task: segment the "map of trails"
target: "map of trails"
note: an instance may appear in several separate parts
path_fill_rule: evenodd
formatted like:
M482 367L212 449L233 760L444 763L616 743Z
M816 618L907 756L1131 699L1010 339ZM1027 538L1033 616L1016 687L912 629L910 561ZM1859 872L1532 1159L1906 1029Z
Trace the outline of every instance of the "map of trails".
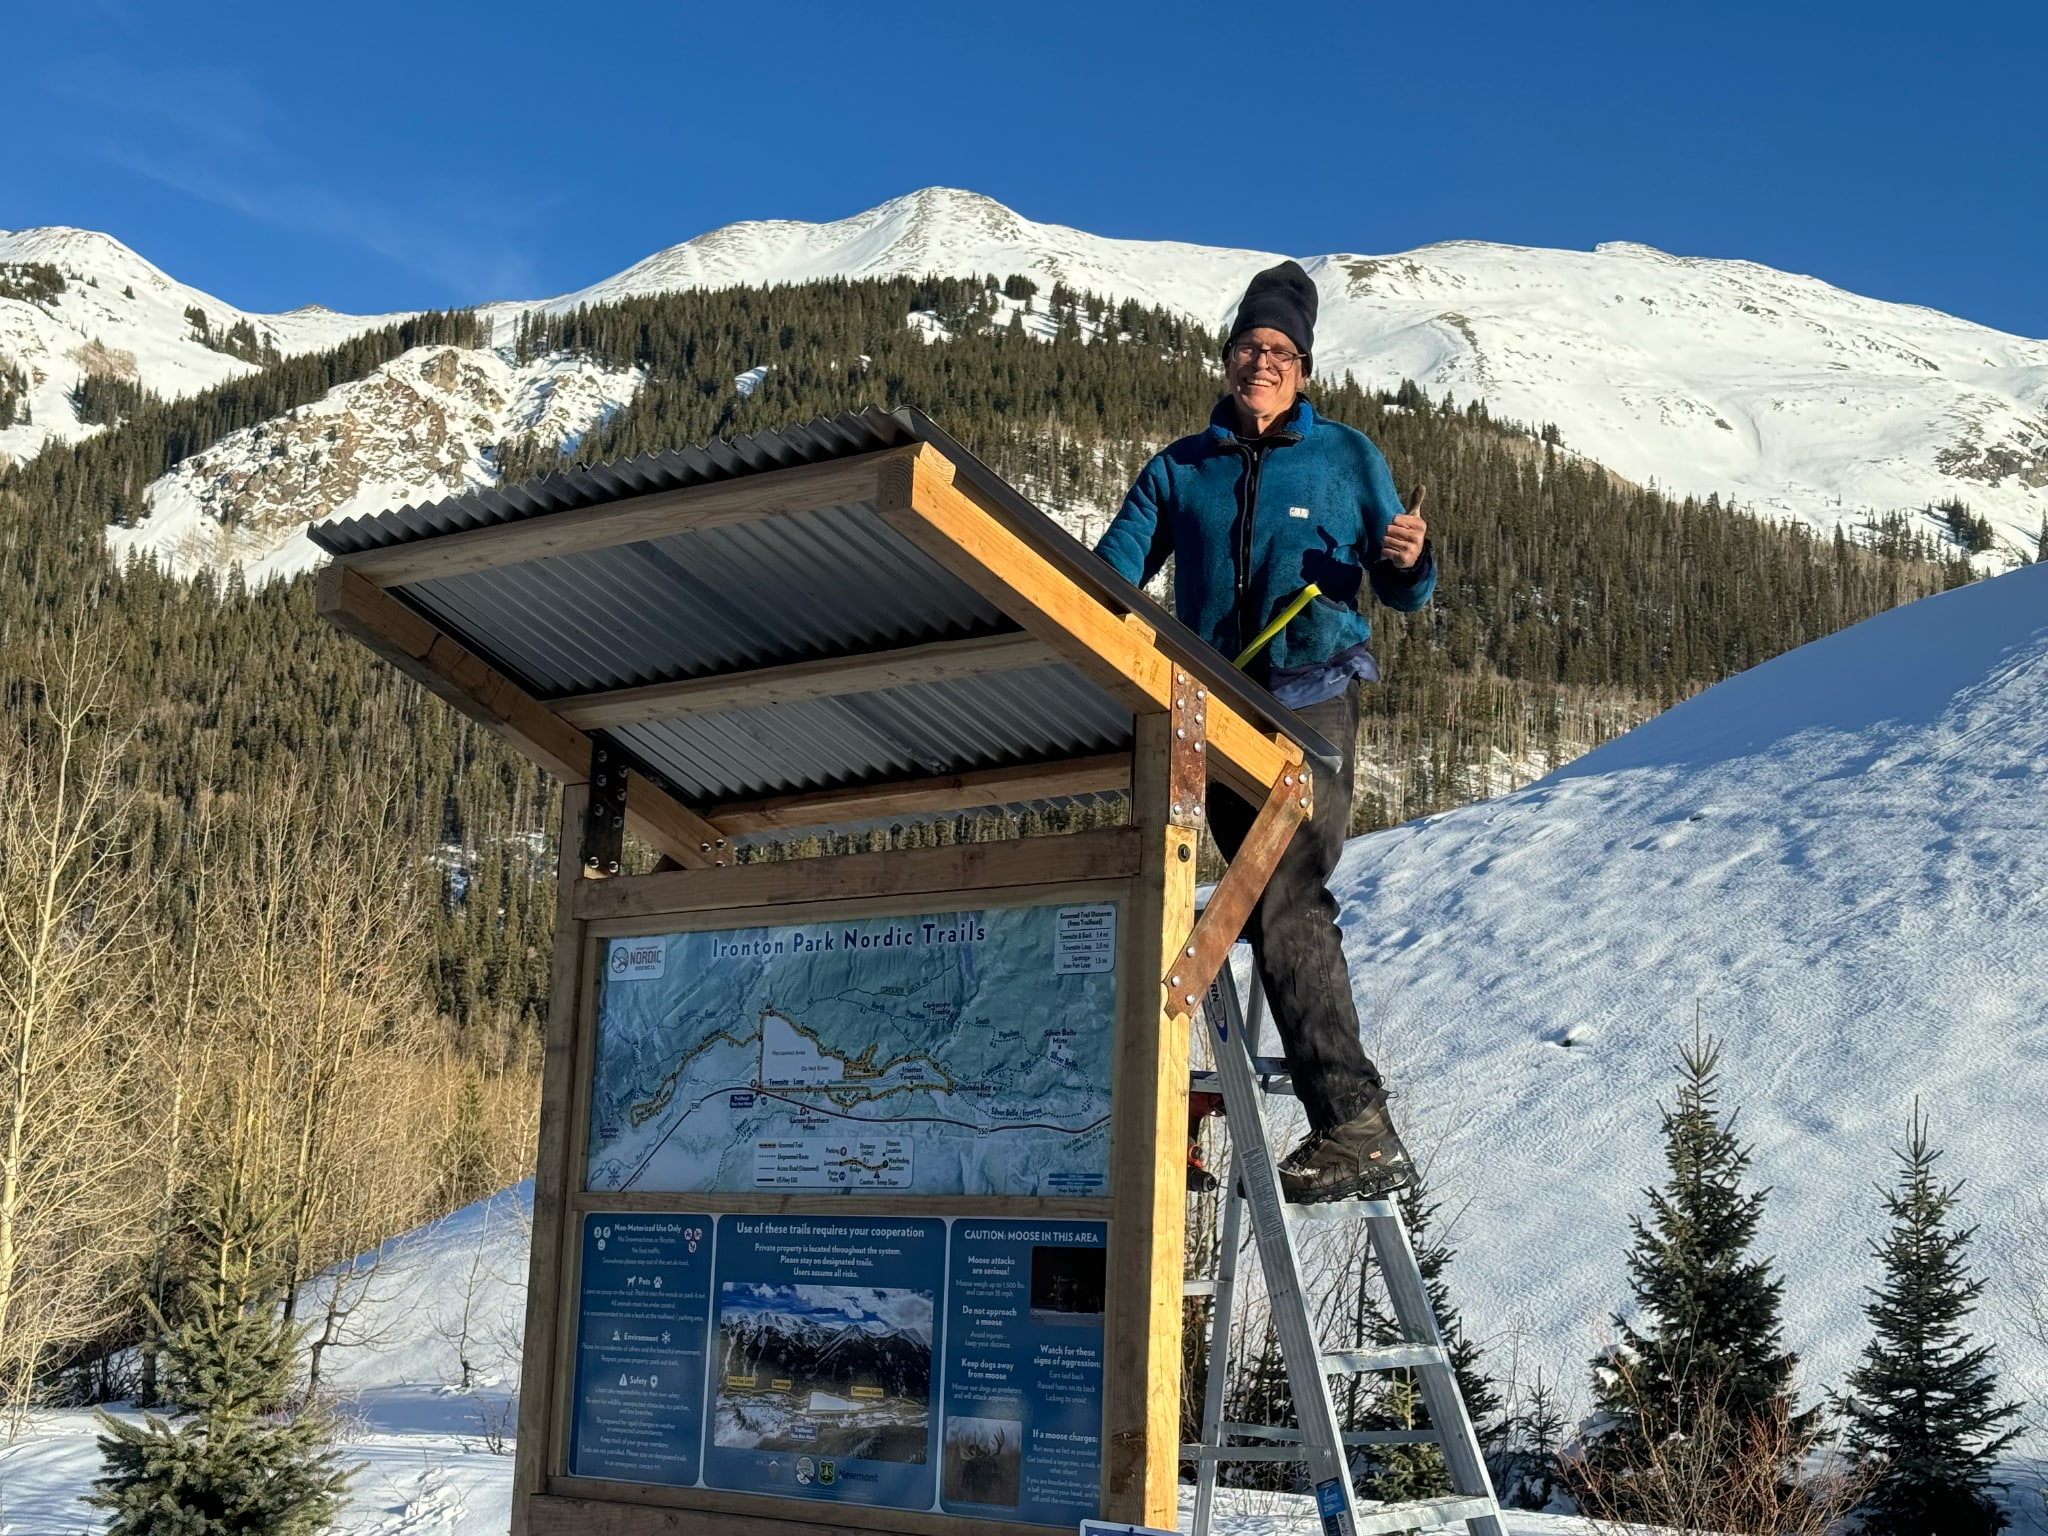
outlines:
M609 940L600 995L587 1186L590 1190L713 1191L887 1190L931 1194L1105 1194L1117 905L1103 903L998 909Z

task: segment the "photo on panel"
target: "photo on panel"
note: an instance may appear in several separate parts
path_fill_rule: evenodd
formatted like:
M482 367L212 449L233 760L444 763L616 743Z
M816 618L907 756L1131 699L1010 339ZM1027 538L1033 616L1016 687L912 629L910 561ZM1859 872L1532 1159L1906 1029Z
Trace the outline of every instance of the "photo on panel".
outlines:
M1102 1325L1106 1287L1106 1250L1101 1248L1039 1245L1032 1247L1029 1312L1034 1322Z

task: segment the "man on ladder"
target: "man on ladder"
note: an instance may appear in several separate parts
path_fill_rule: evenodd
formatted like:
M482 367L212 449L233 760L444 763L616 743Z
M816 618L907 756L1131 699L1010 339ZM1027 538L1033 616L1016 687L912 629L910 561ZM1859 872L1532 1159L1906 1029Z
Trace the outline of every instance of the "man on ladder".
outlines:
M1229 391L1216 405L1206 430L1171 444L1145 467L1096 550L1127 579L1142 585L1174 558L1176 610L1184 623L1240 665L1343 753L1336 783L1317 783L1312 816L1292 837L1246 927L1257 969L1310 1130L1279 1167L1285 1198L1297 1203L1378 1197L1409 1184L1413 1169L1387 1111L1387 1090L1364 1050L1329 883L1348 827L1357 745L1359 683L1378 677L1358 602L1366 585L1391 609L1417 611L1433 594L1435 571L1418 489L1404 511L1382 453L1363 433L1318 415L1301 391L1310 366L1318 293L1302 266L1289 260L1254 276L1237 310L1222 358ZM1210 826L1225 857L1234 857L1253 821L1256 809L1221 786L1211 786Z

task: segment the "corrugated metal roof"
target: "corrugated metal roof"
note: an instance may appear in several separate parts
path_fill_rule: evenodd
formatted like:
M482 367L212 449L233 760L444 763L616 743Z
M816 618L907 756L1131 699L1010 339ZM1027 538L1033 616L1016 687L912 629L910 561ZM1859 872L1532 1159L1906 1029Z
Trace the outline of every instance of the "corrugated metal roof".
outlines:
M1015 629L1002 612L892 529L865 503L770 517L396 586L389 590L535 696L549 699ZM645 768L699 804L943 774L1121 750L1132 741L1132 714L1077 668L1060 665L751 709L691 714L615 728L610 734ZM1172 649L1198 665L1217 693L1247 715L1289 733L1317 758L1334 756L1320 739L918 412L869 410L756 435L555 474L537 482L313 526L308 536L338 556L925 441L940 449L1022 538L1109 604L1145 615Z
M812 657L870 651L1015 627L998 610L883 523L870 507L848 507L790 514L411 584L396 590L451 633L489 634L491 654L543 698L724 673Z
M768 470L829 461L935 438L917 430L919 424L942 437L918 412L869 409L790 425L771 431L559 472L525 484L479 490L442 501L320 523L308 529L309 538L335 555L385 547L418 539L605 504L630 497L732 479Z
M613 727L611 735L674 783L688 799L725 800L937 775L1107 752L1130 746L1131 713L1072 667L1059 666L779 705Z

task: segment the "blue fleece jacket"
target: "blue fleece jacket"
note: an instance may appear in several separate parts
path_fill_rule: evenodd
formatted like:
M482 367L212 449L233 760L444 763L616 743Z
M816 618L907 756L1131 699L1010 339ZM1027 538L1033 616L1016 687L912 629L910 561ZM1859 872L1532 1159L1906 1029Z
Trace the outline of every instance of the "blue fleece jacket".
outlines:
M1205 431L1172 443L1147 464L1096 549L1126 579L1142 585L1174 557L1177 617L1230 659L1311 581L1322 591L1246 669L1291 707L1334 696L1353 678L1378 676L1367 646L1370 630L1357 605L1367 581L1380 602L1399 611L1415 611L1428 602L1435 585L1434 559L1427 544L1414 566L1404 572L1384 556L1381 539L1401 507L1383 454L1362 432L1318 416L1306 398L1259 439L1240 438L1232 399L1223 398Z

